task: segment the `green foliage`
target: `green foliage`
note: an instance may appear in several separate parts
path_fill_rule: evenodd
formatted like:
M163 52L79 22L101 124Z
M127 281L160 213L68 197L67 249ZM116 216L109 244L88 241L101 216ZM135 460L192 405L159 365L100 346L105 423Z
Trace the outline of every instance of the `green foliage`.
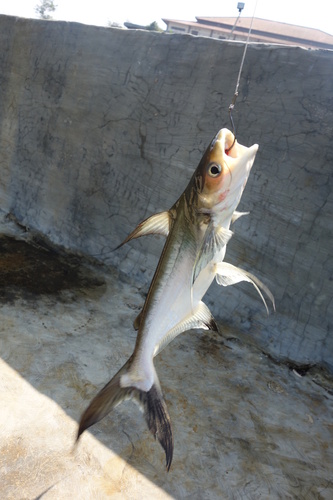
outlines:
M158 25L156 21L153 22L149 25L146 26L145 29L151 31L156 31L161 32L163 31Z
M35 8L35 12L40 15L39 16L41 19L48 20L52 19L52 15L48 14L55 11L57 6L54 4L53 0L40 0L40 2Z

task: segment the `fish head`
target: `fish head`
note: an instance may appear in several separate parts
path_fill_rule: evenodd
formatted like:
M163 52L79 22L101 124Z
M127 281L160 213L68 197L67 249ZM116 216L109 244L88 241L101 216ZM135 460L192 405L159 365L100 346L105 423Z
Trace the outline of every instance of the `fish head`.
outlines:
M211 142L203 156L194 174L193 179L197 196L198 210L205 213L213 213L225 217L231 216L237 207L244 189L259 146L256 144L250 147L246 147L238 143L232 132L225 128L219 131Z

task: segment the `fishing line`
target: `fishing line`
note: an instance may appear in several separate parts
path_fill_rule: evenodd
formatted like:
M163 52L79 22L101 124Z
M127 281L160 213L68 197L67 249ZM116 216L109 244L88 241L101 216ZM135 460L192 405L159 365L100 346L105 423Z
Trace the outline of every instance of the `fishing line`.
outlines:
M236 139L236 130L232 114L238 95L238 91L242 72L249 41L250 36L257 6L259 0L256 0L254 9L245 45L241 62L237 80L234 95L231 103L228 110L230 123L231 123L234 139L232 145L224 151L228 154L233 147L235 143Z

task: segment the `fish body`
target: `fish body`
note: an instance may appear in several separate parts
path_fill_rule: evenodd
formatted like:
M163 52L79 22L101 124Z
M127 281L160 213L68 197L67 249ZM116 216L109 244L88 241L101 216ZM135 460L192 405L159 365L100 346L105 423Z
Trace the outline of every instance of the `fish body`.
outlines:
M122 244L132 239L149 234L162 234L166 236L166 241L146 298L143 308L134 325L138 332L134 353L121 369L92 401L81 417L78 436L87 428L100 420L124 399L133 398L143 407L148 427L164 448L166 455L166 466L170 468L173 452L173 439L170 419L153 361L154 357L174 338L184 331L195 328L218 330L216 324L209 310L201 300L214 279L220 284L226 286L244 280L253 283L263 299L260 289L264 290L273 301L272 296L267 288L252 275L229 264L223 262L227 243L232 235L230 224L241 215L236 209L247 181L258 148L257 144L247 149L236 142L230 130L221 129L211 142L203 156L186 189L169 211L153 215L138 225Z

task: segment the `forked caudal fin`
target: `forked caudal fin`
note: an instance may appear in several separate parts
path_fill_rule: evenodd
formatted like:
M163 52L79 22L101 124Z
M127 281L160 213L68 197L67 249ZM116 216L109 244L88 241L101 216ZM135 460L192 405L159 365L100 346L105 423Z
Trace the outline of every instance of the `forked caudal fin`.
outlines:
M131 357L121 369L95 397L81 416L77 438L88 428L102 419L114 408L122 402L129 399L133 399L140 405L143 410L148 427L155 439L157 438L164 450L166 455L166 467L169 472L173 456L173 437L170 419L167 408L156 373L154 383L149 391L145 392L134 387L121 387L120 382L121 376L127 372L133 359Z

